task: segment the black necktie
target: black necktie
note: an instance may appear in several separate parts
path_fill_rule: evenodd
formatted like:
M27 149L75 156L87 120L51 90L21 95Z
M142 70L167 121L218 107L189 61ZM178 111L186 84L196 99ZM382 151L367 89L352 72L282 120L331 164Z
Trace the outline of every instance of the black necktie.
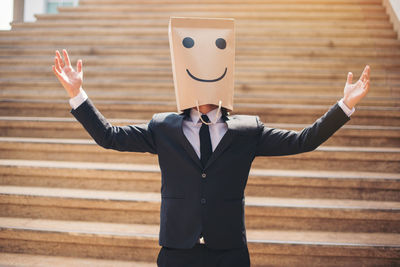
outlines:
M200 129L200 134L199 132L200 138L200 159L203 166L205 168L206 164L211 156L212 152L211 138L210 137L209 128L207 124L203 123ZM201 115L202 119L206 122L210 122L210 121L207 115Z

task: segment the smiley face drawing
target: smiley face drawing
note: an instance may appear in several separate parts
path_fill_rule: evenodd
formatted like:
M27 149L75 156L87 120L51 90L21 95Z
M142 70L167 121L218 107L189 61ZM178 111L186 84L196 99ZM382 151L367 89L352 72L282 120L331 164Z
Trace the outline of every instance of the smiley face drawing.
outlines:
M190 72L187 68L186 71L189 76L195 80L202 82L215 82L220 80L225 77L227 71L227 67L225 67L225 70L223 74L218 78L209 80L205 79L201 79L197 77L190 73ZM193 39L190 37L185 37L182 42L182 45L186 48L191 48L193 47L195 43ZM225 49L226 47L226 42L224 38L219 38L215 41L216 47L218 47L220 49Z
M235 47L234 30L234 19L192 18L181 18L171 17L169 27L169 39L174 83L178 109L180 111L189 108L195 107L198 102L199 105L208 104L221 105L229 110L233 109L234 66Z

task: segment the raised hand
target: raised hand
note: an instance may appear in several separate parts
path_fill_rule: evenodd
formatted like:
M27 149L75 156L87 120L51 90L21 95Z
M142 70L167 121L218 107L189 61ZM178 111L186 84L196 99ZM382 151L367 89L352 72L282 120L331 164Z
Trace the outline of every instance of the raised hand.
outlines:
M60 54L58 50L56 52L55 63L52 67L54 73L71 98L72 98L79 94L82 84L83 80L82 59L77 61L76 71L72 68L69 57L67 51L64 49L62 50L65 61L65 63L62 59Z
M344 96L343 101L346 106L351 109L368 93L370 82L369 77L370 79L370 67L367 65L364 69L364 70L360 78L356 83L352 84L352 82L353 74L350 72L348 73L347 80L344 90Z

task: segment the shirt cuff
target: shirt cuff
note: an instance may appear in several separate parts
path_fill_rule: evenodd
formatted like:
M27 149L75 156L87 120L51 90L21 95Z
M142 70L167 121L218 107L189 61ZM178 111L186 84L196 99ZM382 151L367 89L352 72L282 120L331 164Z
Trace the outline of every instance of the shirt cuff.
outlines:
M354 113L355 109L354 107L351 109L349 109L343 101L343 97L339 102L338 100L338 104L347 116L349 117Z
M75 110L76 109L84 102L88 99L88 97L84 90L82 89L81 88L79 94L72 98L70 98L69 103L72 108L73 109Z

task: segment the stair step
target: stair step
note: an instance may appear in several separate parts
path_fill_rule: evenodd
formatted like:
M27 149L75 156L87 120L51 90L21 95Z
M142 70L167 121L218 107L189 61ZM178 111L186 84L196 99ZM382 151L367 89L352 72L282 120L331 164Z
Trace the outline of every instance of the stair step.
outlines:
M15 251L18 253L0 253L0 265L10 267L55 267L53 266L62 267L80 267L85 266L108 267L155 267L158 265L156 263L129 261L110 260L90 258L65 257L57 256L34 255L32 254L22 254Z
M125 190L141 192L150 192L159 193L161 180L159 165L137 164L130 164L83 162L53 161L23 160L12 160L2 159L0 163L0 184L4 185L50 187L105 190ZM400 201L400 174L394 173L347 172L339 171L319 171L260 169L252 168L246 188L246 196L300 198L326 198L372 200L383 201Z
M355 21L350 24L343 20L331 21L327 20L315 22L311 21L298 21L284 20L280 21L268 20L251 20L241 19L235 21L235 26L238 28L246 28L251 29L258 28L262 29L266 28L273 29L277 29L281 28L288 29L312 29L317 31L323 29L327 30L336 29L352 30L354 29L369 30L373 31L378 29L383 30L388 30L393 31L392 24L388 21ZM12 30L25 29L48 28L57 28L66 26L83 28L88 27L102 27L127 28L145 28L160 27L165 29L169 19L167 16L165 18L153 19L137 19L133 18L128 20L121 19L117 20L89 19L80 18L79 20L64 20L60 18L52 21L48 20L39 20L33 23L31 22L11 22Z
M7 137L29 137L62 138L73 138L71 139L89 138L88 134L78 122L73 118L69 117L65 118L51 117L0 117L0 136ZM324 143L325 145L346 146L362 146L395 147L400 147L400 127L384 126L345 125L333 136ZM269 127L299 131L308 126L307 124L293 124L283 123L279 124L267 123ZM146 120L125 119L108 119L108 121L114 125L125 125L146 123Z
M326 70L339 72L343 74L352 71L355 77L359 77L361 73L363 65L369 63L373 68L374 74L380 71L387 72L390 76L392 72L398 72L400 68L399 60L374 58L367 61L364 59L353 59L352 62L344 62L339 59L331 58L317 59L303 58L299 57L290 59L280 55L271 55L262 57L246 56L236 56L235 68L262 69L271 69L276 68L297 70L301 69L306 70L312 70L320 72ZM101 66L105 67L122 66L133 68L139 65L145 68L161 68L170 68L171 62L169 57L132 55L129 58L124 56L113 56L101 57L94 55L74 55L70 55L71 62L76 62L78 58L82 58L86 70L87 67L96 67ZM54 50L51 55L27 56L0 56L0 66L8 67L13 66L19 67L20 66L26 67L27 63L35 62L36 66L44 67L48 67L54 64Z
M236 40L236 45L239 52L241 48L258 48L261 46L265 48L286 47L290 48L294 46L301 48L307 48L311 47L320 48L331 48L366 49L370 48L375 49L397 49L400 45L400 41L395 39L367 38L338 38L311 38L289 37L246 37L238 37ZM70 38L66 39L66 36L51 36L48 33L45 40L42 36L11 36L13 37L3 36L0 40L0 46L14 46L23 45L29 42L30 47L46 45L61 46L65 47L78 45L83 46L94 46L99 43L105 46L120 46L124 47L147 46L167 47L168 43L168 36L165 34L161 36L154 37L120 36L96 36L95 39L91 36L82 36L79 38Z
M155 262L159 249L157 243L159 226L153 225L125 224L46 220L38 219L8 218L3 217L0 221L0 246L3 252L14 252L79 257L99 257L108 259L129 260ZM301 231L248 230L247 235L251 261L254 266L261 266L269 263L275 266L321 266L320 263L329 258L324 266L353 266L361 264L368 266L399 264L400 250L400 235L391 233L349 233Z
M264 77L255 75L241 78L239 74L235 84L235 91L239 94L276 94L280 88L283 95L288 95L292 92L298 94L308 95L317 94L324 97L335 95L342 98L344 83L343 78L333 79L306 77L301 77L301 74L293 78L293 81L279 87L287 78L271 73ZM20 99L23 92L28 92L27 98L31 98L37 91L41 91L53 97L61 94L55 90L65 93L61 85L56 83L56 78L52 72L43 77L23 74L17 76L13 74L6 78L0 78L0 86L7 88L2 91L1 95L4 100L7 96L18 95ZM124 77L117 74L114 80L113 91L127 94L127 89L131 93L136 91L140 97L141 93L155 92L163 94L174 92L174 86L171 72L164 77L155 73L147 73L143 75L133 73ZM371 91L370 97L400 98L400 80L396 80L387 82L386 80L370 82L375 91ZM95 75L98 77L91 77L91 80L85 81L84 85L88 92L92 91L101 93L105 91L110 92L110 88L109 79ZM314 83L310 82L315 79Z
M237 33L237 35L244 39L244 37L266 36L275 37L298 37L302 38L307 37L314 37L324 38L328 37L341 38L345 37L350 38L369 38L390 39L394 40L397 36L395 32L391 29L344 29L336 28L320 29L300 28L294 29L286 27L272 28L267 27L263 28L249 28L247 24L245 28L239 24L235 29ZM34 28L30 28L16 27L11 31L0 32L0 36L25 36L69 36L73 37L78 36L144 36L160 37L165 35L165 25L157 27L139 27L142 25L137 25L133 28L115 28L94 26L92 27L81 27L78 32L72 26L61 25L58 27L45 27L39 24Z
M399 49L387 49L363 48L356 48L314 47L300 47L296 48L288 47L267 47L263 48L255 47L250 48L240 47L236 47L236 57L257 57L261 58L273 55L280 55L284 58L305 57L309 59L322 58L326 58L346 60L350 57L357 59L362 59L367 63L372 59L381 58L379 59L387 58L391 60L395 60L400 58L400 53ZM84 59L84 55L96 55L113 56L117 55L134 56L138 55L147 56L157 56L168 57L170 53L169 49L166 45L162 46L123 46L105 46L97 43L95 46L90 46L68 45L68 50L70 54L79 55ZM46 55L53 59L54 51L63 49L66 45L50 45L30 46L26 45L0 46L0 56L7 56Z
M155 262L159 247L157 244L159 226L154 225L120 224L88 222L45 220L41 220L17 218L7 218L5 217L0 219L0 247L2 252L13 252L76 257L91 257L107 259L128 260Z
M262 104L266 105L270 104L291 105L308 105L312 106L319 105L323 105L327 107L338 101L339 96L333 93L320 94L317 96L311 93L293 92L258 92L256 93L235 93L234 105L236 110L237 104ZM144 92L140 89L137 91L133 88L129 91L123 89L119 90L115 88L112 91L99 89L100 90L92 89L86 90L90 95L91 99L97 103L103 101L123 102L127 101L138 102L163 102L167 104L174 105L176 97L173 91L165 92L147 87L148 89ZM42 101L43 97L44 89L20 88L4 89L0 92L0 97L4 102L23 102L27 100ZM400 92L398 97L391 97L384 94L376 93L373 95L368 95L362 102L357 105L357 111L359 107L365 107L369 108L374 107L388 107L393 108L397 107L400 100ZM46 100L61 101L64 105L68 100L66 92L61 87L61 90L49 89L46 93Z
M104 191L94 190L9 186L0 186L0 206L0 216L66 220L92 221L122 223L159 224L160 193L116 191ZM246 224L248 229L314 230L319 231L364 232L389 232L396 233L400 231L400 202L391 202L356 200L279 198L267 197L251 197L246 197Z
M279 91L286 95L292 92L303 93L307 94L330 95L335 94L340 98L343 94L343 89L344 85L343 78L335 81L326 81L324 78L322 81L312 82L310 78L304 79L296 79L292 82L283 84L284 78L280 79L262 80L243 79L235 81L235 92L242 94L249 93L275 93ZM141 92L146 92L149 90L157 90L161 93L169 93L174 92L174 86L171 74L169 78L159 78L155 75L139 78L127 78L117 77L112 80L105 78L96 78L85 81L85 90L103 90L110 91L110 87L115 88L119 91L125 90ZM27 76L20 78L0 78L0 87L16 90L27 90L27 88L34 90L48 90L53 91L57 89L62 90L61 85L57 82L56 77L50 75L48 78ZM400 98L400 83L371 82L371 86L376 90L372 90L370 95L373 97L381 97L383 96Z
M318 94L317 87L321 88L320 93L325 94L329 91L339 92L343 90L344 84L343 77L338 77L333 80L323 76L319 81L311 81L315 78L307 77L294 77L290 83L282 84L287 79L286 75L280 74L266 73L266 79L263 79L262 75L252 74L246 74L247 77L242 77L244 74L239 73L239 78L235 82L239 92L268 92L273 87L277 88L279 83L284 93L287 93L291 87L293 91L301 91L305 92L310 91ZM163 89L167 89L173 92L173 81L171 72L165 74L164 78L162 72L159 79L157 72L153 73L149 72L141 77L115 77L113 85L119 89L126 89L140 85L146 84L151 87ZM24 85L29 85L34 89L42 87L43 89L56 88L60 87L53 74L46 77L27 75L23 77L30 80L20 80L20 78L0 78L0 84L9 88L20 88ZM390 95L391 90L395 90L400 91L400 84L397 76L391 81L387 82L384 80L371 82L371 86L374 86L375 90L370 92L376 94L383 94ZM85 81L86 88L95 86L100 89L110 86L110 79L105 78L103 74L103 77L94 77L95 79ZM278 76L275 78L270 76Z
M176 10L169 12L143 12L139 11L127 12L110 12L106 11L102 12L92 12L88 13L78 12L64 12L57 14L40 14L35 16L39 20L47 20L68 19L72 20L77 19L108 19L112 20L127 19L163 19L171 17L206 17L229 18L233 18L237 20L280 20L303 21L317 21L319 20L328 21L347 20L348 22L357 21L388 21L388 15L382 12L380 13L373 13L369 12L363 13L356 13L348 12L344 13L334 12L330 13L328 17L324 12L307 12L283 11L279 12L267 11L242 12L238 11L197 11Z
M381 0L280 0L279 3L288 5L299 4L312 4L343 5L357 6L372 5L382 5ZM212 0L173 0L135 0L135 3L140 4L150 4L154 5L165 4L182 4L193 3L214 4L218 3L220 4L224 3L235 4L241 4L244 2L240 0L220 0L216 2ZM84 6L91 5L89 6L108 5L112 4L115 5L126 5L132 2L129 0L80 0L80 6ZM275 0L252 0L245 3L248 4L275 4L278 2Z
M317 49L336 50L346 49L357 54L369 50L375 50L380 49L379 53L384 55L390 53L395 56L398 56L398 49L400 45L400 41L393 39L367 38L318 38L280 37L238 37L236 41L236 51L238 55L249 53L250 49L258 49L262 46L264 51L268 49L283 48L292 49L294 46L300 49L310 50L310 48ZM81 36L79 39L75 38L66 38L66 36L53 36L47 35L45 40L42 36L34 37L30 36L22 37L14 36L10 37L4 36L0 39L0 46L6 48L12 46L17 48L18 46L23 47L29 42L30 47L39 49L44 46L62 47L79 46L96 46L100 43L103 46L113 47L112 46L128 49L139 47L147 47L153 50L157 46L161 51L165 53L168 46L168 37L165 33L164 35L155 37L119 36L96 36L94 41L94 36ZM375 54L370 54L369 57L373 56ZM336 51L332 51L334 55Z
M377 49L395 49L400 47L400 41L393 39L387 39L366 37L358 38L354 37L350 39L348 38L328 37L324 38L320 37L309 38L293 36L278 37L270 36L266 37L254 36L245 37L239 36L236 40L236 45L239 52L241 48L259 48L261 45L263 48L286 47L291 47L295 46L299 48L307 48L311 47L320 48L334 48L338 49L342 48L357 49L357 48L364 49L368 48ZM3 36L0 40L0 46L14 46L23 45L29 42L30 47L46 45L62 46L66 47L79 45L84 46L93 46L100 43L104 46L123 46L127 47L144 46L155 46L164 47L168 45L168 37L165 33L151 36L122 35L118 36L98 36L94 37L85 35L78 38L65 38L69 36L53 36L46 33L46 39L39 35L31 36Z
M335 82L345 82L346 72L342 70L334 71L335 70L324 71L308 70L304 69L300 70L295 70L287 68L271 67L267 68L263 67L235 67L235 79L241 82L255 83L265 81L281 81L291 78L291 82L311 81L328 83ZM128 68L125 66L113 67L105 66L99 67L85 66L85 74L92 79L101 78L111 74L113 78L130 79L140 79L149 78L154 79L154 77L164 80L169 80L172 76L172 71L171 67L158 68L154 67L132 67ZM17 79L29 77L54 78L54 73L48 71L50 66L0 66L0 76ZM374 83L393 84L400 84L400 70L391 72L378 70L374 72L374 82L370 85L377 85Z
M303 3L283 4L277 3L236 3L233 5L222 4L217 2L212 4L206 3L192 3L160 3L155 6L154 3L140 4L136 3L117 5L111 3L98 5L71 7L59 7L59 13L72 12L77 13L112 12L135 12L139 11L144 12L173 12L177 10L183 10L192 12L199 11L248 12L261 11L266 12L270 11L279 12L297 12L301 13L308 12L322 12L353 13L375 13L384 14L385 10L383 6L375 5L353 5L351 9L349 9L349 5L333 4L329 5L323 4L306 5Z
M237 103L233 114L243 114L256 115L260 117L261 121L268 123L295 123L310 124L320 117L329 109L329 105L298 105L292 104L288 105L284 104L261 104ZM133 118L150 120L153 114L159 112L176 112L176 102L159 101L118 101L100 100L95 102L96 106L106 118L118 117L123 119L128 118ZM44 117L48 116L71 117L70 112L71 108L68 102L67 98L60 100L8 99L0 100L0 116L39 116ZM397 127L400 126L400 115L398 107L378 107L360 106L352 116L347 125L351 125L355 124L362 125L387 126ZM91 96L91 90L86 90Z
M295 170L337 170L383 172L395 173L400 171L400 148L368 147L343 147L321 146L313 152L290 156L270 157L257 157L254 161L252 166L256 168L279 169L285 168ZM0 156L3 159L20 159L53 160L82 161L97 162L131 163L140 164L157 164L157 159L155 155L151 155L147 153L122 153L112 150L106 150L98 146L93 140L87 139L25 138L0 137L0 147L3 152Z

